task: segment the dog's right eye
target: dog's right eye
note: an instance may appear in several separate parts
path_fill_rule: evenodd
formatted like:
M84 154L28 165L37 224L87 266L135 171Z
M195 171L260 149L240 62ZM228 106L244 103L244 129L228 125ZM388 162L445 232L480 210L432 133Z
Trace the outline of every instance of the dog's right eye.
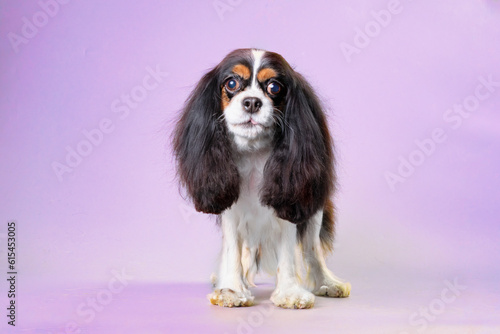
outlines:
M239 89L240 85L238 80L234 79L229 79L228 81L227 79L225 86L228 91L233 92L234 92Z
M281 90L281 86L276 82L270 82L267 88L267 92L272 95L277 95Z

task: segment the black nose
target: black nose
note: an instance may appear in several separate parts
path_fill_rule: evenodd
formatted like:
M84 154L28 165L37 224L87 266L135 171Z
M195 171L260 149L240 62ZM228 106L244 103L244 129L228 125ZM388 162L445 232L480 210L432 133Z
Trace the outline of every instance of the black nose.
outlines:
M253 97L247 97L242 101L244 109L249 113L253 113L258 112L262 105L262 101L259 98Z

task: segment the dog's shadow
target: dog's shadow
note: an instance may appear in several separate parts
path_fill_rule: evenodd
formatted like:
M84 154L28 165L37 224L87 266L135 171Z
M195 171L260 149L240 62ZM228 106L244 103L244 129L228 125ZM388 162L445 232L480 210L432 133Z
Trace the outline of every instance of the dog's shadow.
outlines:
M267 282L265 283L256 283L256 287L252 287L251 290L252 294L255 298L254 301L254 305L258 305L263 303L266 302L270 302L271 295L273 292L275 288L275 284Z

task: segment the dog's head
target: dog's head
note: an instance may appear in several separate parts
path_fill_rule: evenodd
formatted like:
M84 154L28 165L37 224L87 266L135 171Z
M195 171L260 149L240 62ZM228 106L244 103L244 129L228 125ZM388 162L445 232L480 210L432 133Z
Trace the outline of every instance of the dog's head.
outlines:
M237 50L228 55L221 63L220 82L221 109L225 123L229 131L233 136L237 150L251 150L260 149L270 144L272 140L276 126L283 120L287 86L291 83L291 69L287 62L280 56L276 54L259 50L250 50Z
M232 52L202 78L188 99L174 133L174 145L178 166L178 172L181 182L186 188L198 211L219 214L233 204L239 198L240 178L235 162L235 153L270 149L271 153L264 169L264 180L261 186L260 197L262 204L273 207L279 217L297 223L302 222L310 217L323 205L333 189L334 176L332 147L325 116L318 98L306 80L289 65L283 57L276 53L253 49L240 49Z

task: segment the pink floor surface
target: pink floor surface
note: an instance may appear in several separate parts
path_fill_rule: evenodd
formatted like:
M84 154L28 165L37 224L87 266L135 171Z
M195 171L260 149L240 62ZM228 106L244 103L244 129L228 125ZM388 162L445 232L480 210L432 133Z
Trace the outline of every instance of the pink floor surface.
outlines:
M228 309L210 305L205 295L210 292L209 284L149 284L132 282L119 291L111 292L107 284L98 284L79 288L33 287L23 287L23 293L18 302L17 325L14 331L8 327L6 332L47 334L72 333L143 333L147 334L166 333L390 333L398 334L419 333L465 333L469 334L500 333L500 289L497 283L458 278L447 279L405 280L395 277L384 282L377 282L360 279L352 281L353 289L350 298L340 299L316 297L315 308L307 310L286 310L275 307L269 299L274 286L268 281L253 289L256 305L252 307Z

